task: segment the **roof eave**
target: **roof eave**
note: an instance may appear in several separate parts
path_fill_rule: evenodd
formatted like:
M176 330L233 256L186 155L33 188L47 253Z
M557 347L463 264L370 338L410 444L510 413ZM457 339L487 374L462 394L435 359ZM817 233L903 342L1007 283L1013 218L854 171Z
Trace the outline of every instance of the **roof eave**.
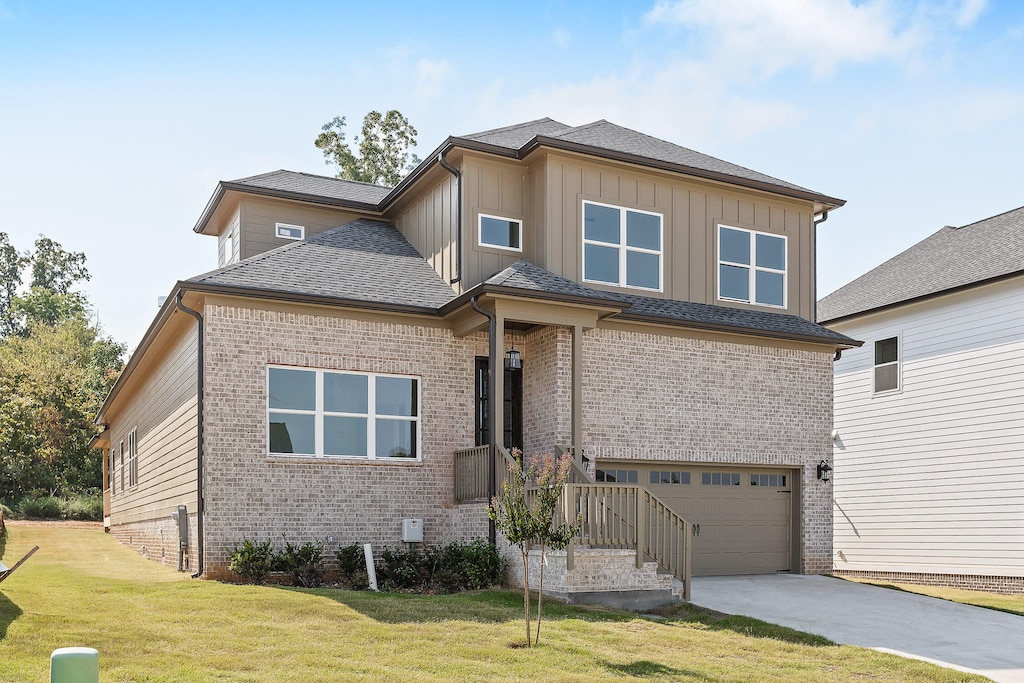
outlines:
M628 308L630 304L597 297L576 296L572 295L524 289L499 285L480 283L442 306L438 310L439 315L443 317L468 304L473 297L481 296L487 294L495 294L563 303L583 305L615 311L621 311Z
M369 310L436 317L439 313L437 308L361 300L325 295L309 294L264 288L217 284L186 281L181 284L184 290L205 294L216 294L277 301Z
M705 323L675 318L623 312L615 315L615 320L651 323L733 334L825 345L836 348L845 349L862 346L864 342L850 338L844 340L827 337L790 333L711 323Z
M539 147L544 146L588 155L606 159L645 166L658 169L681 173L700 178L717 181L809 201L823 205L815 212L832 210L846 204L845 200L809 191L805 191L754 180L671 162L656 160L641 156L577 143L541 135L537 135L519 150L519 158L524 157Z
M844 322L857 318L894 309L903 306L921 302L960 292L1014 278L1024 276L1024 269L949 288L871 308L865 309L833 318L817 321L821 325L826 325Z

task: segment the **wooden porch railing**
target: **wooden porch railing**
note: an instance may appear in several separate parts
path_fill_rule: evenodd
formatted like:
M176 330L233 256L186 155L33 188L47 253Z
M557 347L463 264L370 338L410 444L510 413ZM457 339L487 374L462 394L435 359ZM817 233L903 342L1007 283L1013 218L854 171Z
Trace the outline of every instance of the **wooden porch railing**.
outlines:
M568 454L572 456L572 461L573 465L569 480L569 483L591 484L596 482L587 469L582 452L573 445L555 445L555 456L560 457L564 454Z
M691 525L667 507L665 503L639 485L567 483L563 489L560 519L580 519L582 529L575 542L592 547L630 549L637 552L637 567L641 567L646 556L684 584L684 599L689 600L690 594L692 554ZM572 568L572 545L567 552L568 567Z
M638 568L649 558L684 584L684 599L690 600L692 550L691 525L674 512L662 501L642 486L594 482L572 446L556 446L556 454L570 453L574 456L570 482L563 487L556 523L580 519L581 529L574 543L592 547L636 550ZM455 502L488 500L488 445L458 450L455 454ZM498 446L495 466L497 491L521 464L502 446ZM572 569L573 553L571 544L567 553L568 566ZM532 498L536 493L527 485L526 497Z
M482 499L487 500L489 490L488 483L489 469L488 464L490 448L487 444L486 445L457 450L454 455L454 474L455 478L454 495L455 503Z

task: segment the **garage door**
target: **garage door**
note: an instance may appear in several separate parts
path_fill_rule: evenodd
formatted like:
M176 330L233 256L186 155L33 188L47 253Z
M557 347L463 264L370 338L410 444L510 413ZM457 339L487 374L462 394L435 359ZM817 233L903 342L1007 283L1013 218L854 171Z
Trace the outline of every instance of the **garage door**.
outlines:
M758 574L791 571L792 541L792 471L763 468L728 468L656 464L646 465L601 463L597 479L642 484L694 526L692 571L695 576Z

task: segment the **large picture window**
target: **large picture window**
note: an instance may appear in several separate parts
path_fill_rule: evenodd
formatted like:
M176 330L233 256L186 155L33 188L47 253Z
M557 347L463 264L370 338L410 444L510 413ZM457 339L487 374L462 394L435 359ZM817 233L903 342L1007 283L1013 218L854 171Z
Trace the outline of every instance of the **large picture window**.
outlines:
M419 380L413 377L277 367L268 367L268 441L270 454L377 459L400 458L419 459Z
M661 214L583 201L583 277L584 281L651 290L662 291L662 236L663 218Z
M720 225L718 235L718 299L743 302L775 307L786 307L787 251L786 237Z

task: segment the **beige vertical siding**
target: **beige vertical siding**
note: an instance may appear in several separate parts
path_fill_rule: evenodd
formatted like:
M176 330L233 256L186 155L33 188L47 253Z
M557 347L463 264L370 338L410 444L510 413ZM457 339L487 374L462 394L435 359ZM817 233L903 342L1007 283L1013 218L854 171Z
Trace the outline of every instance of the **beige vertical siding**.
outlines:
M582 282L582 201L588 200L658 213L663 216L663 291L628 290L644 295L728 306L776 311L780 309L717 300L717 226L721 224L785 236L787 240L787 308L781 311L810 319L813 315L814 248L811 204L748 191L629 168L597 164L581 158L551 154L547 157L545 226L547 269L570 279ZM596 284L586 283L596 288L618 289Z
M196 509L197 403L197 330L195 322L180 313L167 327L183 326L175 330L164 329L170 339L161 343L161 348L150 348L151 357L159 359L154 368L137 368L130 394L123 393L108 415L112 450L124 442L127 462L128 433L136 428L138 450L138 486L122 490L120 467L115 468L115 486L111 500L111 524L115 526L169 516L179 504L187 505L192 512ZM125 471L124 481L127 486L128 476Z
M835 368L835 426L840 436L835 449L835 568L852 571L1024 577L1024 497L1024 362L1024 279L1018 278L835 325L835 329L866 342L862 348L845 351ZM872 394L873 342L896 336L900 341L902 387L898 392Z
M397 228L420 254L425 258L445 282L449 282L454 276L453 252L455 224L454 218L456 202L456 182L451 174L444 171L443 175L435 174L432 182L427 181L416 198L399 209L393 219ZM469 229L464 218L463 232L468 233Z
M292 240L276 237L275 230L276 223L283 223L305 227L305 238L307 238L368 215L361 213L311 205L291 201L249 196L243 196L239 202L238 217L241 227L236 249L242 259L279 247L294 243Z

